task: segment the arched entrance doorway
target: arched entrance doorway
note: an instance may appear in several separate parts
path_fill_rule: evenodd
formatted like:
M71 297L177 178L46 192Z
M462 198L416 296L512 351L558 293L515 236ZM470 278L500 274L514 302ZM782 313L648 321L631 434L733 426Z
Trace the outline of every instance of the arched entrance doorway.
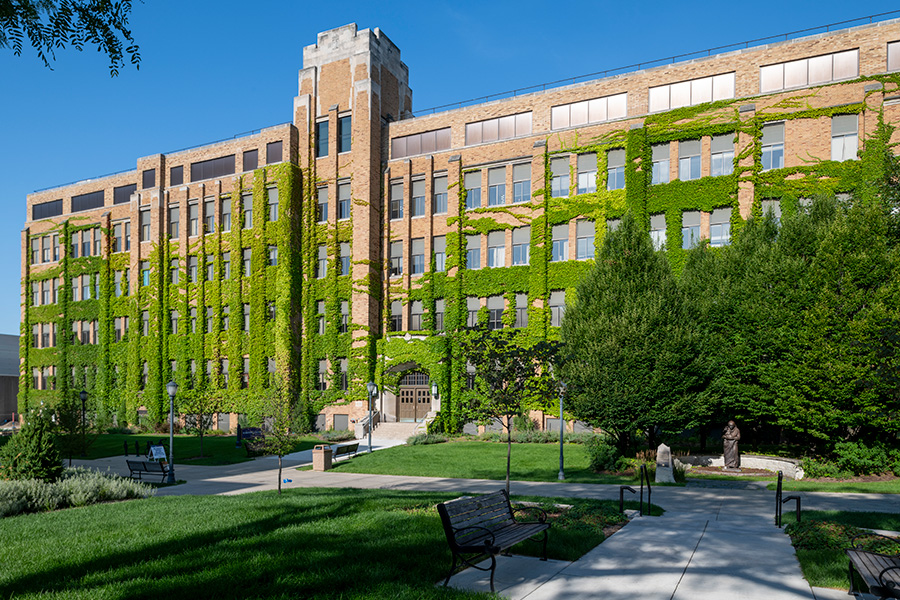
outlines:
M431 408L432 397L429 378L427 374L420 372L410 372L401 378L399 384L399 393L397 399L397 419L402 422L417 422L423 420Z

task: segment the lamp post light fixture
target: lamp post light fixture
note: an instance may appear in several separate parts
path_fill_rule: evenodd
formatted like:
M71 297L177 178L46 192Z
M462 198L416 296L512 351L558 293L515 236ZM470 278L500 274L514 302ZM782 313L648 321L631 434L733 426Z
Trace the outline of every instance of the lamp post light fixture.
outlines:
M81 457L86 457L86 443L85 424L86 402L88 394L84 388L79 394L82 405L81 418L82 438Z
M368 453L372 453L372 439L373 417L373 403L379 392L378 387L373 381L367 382L367 389L369 397L369 407L368 430Z
M559 458L559 468L558 479L561 481L565 479L564 470L564 433L565 429L564 410L564 397L567 386L564 382L560 381L559 384L559 400L560 406L559 411L560 417L559 421L560 425L560 432L559 447L560 451Z
M167 483L171 484L175 484L174 467L174 399L177 392L178 386L176 382L170 381L166 386L170 401L169 421L170 433L169 463L169 467L167 479Z

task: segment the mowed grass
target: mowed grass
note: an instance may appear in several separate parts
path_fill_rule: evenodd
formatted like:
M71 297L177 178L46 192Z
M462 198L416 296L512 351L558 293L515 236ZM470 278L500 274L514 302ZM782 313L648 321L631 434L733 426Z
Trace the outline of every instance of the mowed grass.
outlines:
M381 450L371 454L361 454L348 461L342 461L334 465L334 470L355 473L478 479L505 480L507 448L505 443L470 441L461 441L427 445L398 446ZM555 444L512 444L511 479L523 481L558 481L559 463L559 446ZM597 474L590 469L588 454L581 444L565 444L564 449L565 481L583 483L631 484L636 480L634 476Z
M243 447L236 447L236 436L203 436L203 458L200 457L200 437L195 435L174 435L174 448L176 464L212 465L222 465L233 464L250 460ZM135 442L138 443L141 455L145 454L147 441L154 445L161 440L168 455L169 443L169 434L101 434L94 439L87 452L87 459L103 458L124 455L124 445L127 441L129 456L134 456ZM307 436L298 438L293 452L311 449L316 443L323 443L317 438Z
M850 539L855 535L862 532L860 528L900 531L900 514L869 512L831 511L811 511L803 510L802 515L802 522L797 525L793 513L784 513L784 523L793 525L787 529L791 536L804 576L812 586L848 590L850 585L848 577L848 558L844 550L850 547Z
M451 559L435 504L459 494L339 489L292 489L279 496L273 491L231 496L163 497L0 519L0 597L43 598L259 598L428 599L489 597L434 586L447 575ZM577 499L566 500L589 517L574 524L559 523L550 530L548 555L571 561L602 541L603 535L594 524L615 512L615 503ZM539 553L539 544L528 541L514 548L516 553Z
M841 481L783 480L783 491L810 491L854 493L900 494L900 477L891 480L867 482ZM767 486L769 490L775 491L777 484L772 483Z

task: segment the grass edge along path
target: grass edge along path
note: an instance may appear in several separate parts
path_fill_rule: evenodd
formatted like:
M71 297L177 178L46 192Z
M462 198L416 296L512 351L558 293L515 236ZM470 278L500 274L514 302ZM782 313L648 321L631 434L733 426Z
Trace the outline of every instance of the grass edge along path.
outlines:
M855 535L863 533L865 529L876 529L892 531L900 531L900 514L894 513L839 511L819 511L803 510L801 523L796 523L794 515L785 513L784 520L786 524L785 531L790 535L804 576L811 586L849 590L848 567L848 559L844 550L850 547L850 539Z
M306 488L286 490L280 497L273 490L232 496L161 497L0 519L0 565L0 597L35 598L222 598L410 598L482 598L493 597L435 587L450 566L450 556L435 505L460 494L404 491ZM573 505L571 522L558 521L549 533L548 556L571 561L602 541L603 514L617 513L617 503L582 499L526 498L541 503L556 502ZM535 542L530 550L525 544L515 547L516 553L538 554L541 547Z

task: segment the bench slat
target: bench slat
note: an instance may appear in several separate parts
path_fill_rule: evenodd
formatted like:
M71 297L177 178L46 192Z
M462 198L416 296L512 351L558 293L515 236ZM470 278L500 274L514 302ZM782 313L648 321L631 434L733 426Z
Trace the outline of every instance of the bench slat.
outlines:
M891 567L900 567L900 556L891 556L859 550L845 550L852 565L869 588L870 592L880 597L887 597L900 598L900 570L890 571L884 575L884 581L895 583L898 587L888 587L883 585L879 575L884 570Z

